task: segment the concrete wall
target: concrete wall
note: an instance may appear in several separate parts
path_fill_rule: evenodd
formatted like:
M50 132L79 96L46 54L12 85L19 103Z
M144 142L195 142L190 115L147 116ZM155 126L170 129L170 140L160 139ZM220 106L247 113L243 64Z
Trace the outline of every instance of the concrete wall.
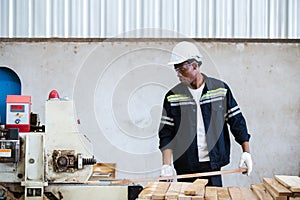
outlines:
M0 65L10 68L18 74L22 83L22 94L32 95L32 111L40 115L41 122L45 123L45 102L51 89L59 90L60 97L68 97L74 100L78 117L82 123L78 126L81 133L85 134L94 144L94 154L99 162L113 162L117 163L119 178L133 178L158 176L161 165L161 157L158 147L157 131L160 117L163 96L166 91L178 82L175 72L166 65L172 48L177 42L168 40L126 41L85 42L0 42ZM207 74L221 79L229 84L246 118L251 136L251 145L254 170L250 177L239 175L223 175L224 185L248 186L253 183L261 183L261 177L271 177L275 174L300 175L300 122L300 94L299 90L300 80L300 52L299 43L246 43L224 42L198 42L199 48L203 54L205 60L201 70ZM224 169L237 168L241 150L240 146L232 140L232 151L231 164Z

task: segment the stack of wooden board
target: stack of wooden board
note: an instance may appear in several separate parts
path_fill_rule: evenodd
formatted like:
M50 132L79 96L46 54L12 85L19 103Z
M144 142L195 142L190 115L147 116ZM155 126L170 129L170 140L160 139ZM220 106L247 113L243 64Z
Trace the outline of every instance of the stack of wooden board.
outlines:
M205 185L209 182L205 179L197 179L196 181L192 183L180 182L151 182L146 185L139 195L138 200L146 199L165 200L163 199L172 200L191 200L189 199L198 200L204 200L205 190Z
M263 178L263 184L257 184L251 185L251 188L259 198L260 199L273 200L300 200L300 177L296 176L276 175L275 174L274 178Z
M165 182L154 182L148 183L144 189L139 195L138 200L152 199L159 200L231 200L256 200L258 199L254 193L249 188L229 187L216 187L206 186L201 183L198 178L197 182L192 183L180 182L171 182L173 183Z
M146 185L139 195L137 200L153 199L158 200L300 200L300 177L296 176L291 176L277 175L273 178L263 178L263 184L254 184L249 187L218 187L206 186L208 180L204 179L197 179L194 183L180 182L151 182Z

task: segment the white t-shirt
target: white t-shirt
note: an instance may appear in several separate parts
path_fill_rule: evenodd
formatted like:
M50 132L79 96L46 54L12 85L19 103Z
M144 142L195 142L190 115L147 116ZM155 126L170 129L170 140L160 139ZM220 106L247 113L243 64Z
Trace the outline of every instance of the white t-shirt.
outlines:
M205 84L204 83L197 89L193 89L189 88L189 90L191 93L193 97L196 102L197 108L197 142L198 150L199 162L202 162L209 161L208 149L206 139L204 124L202 116L202 114L200 106L200 100L203 89Z

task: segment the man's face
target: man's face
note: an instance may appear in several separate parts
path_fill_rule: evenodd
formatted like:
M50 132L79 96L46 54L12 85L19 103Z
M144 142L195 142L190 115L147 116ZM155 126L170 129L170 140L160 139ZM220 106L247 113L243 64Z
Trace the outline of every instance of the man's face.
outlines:
M195 80L196 76L196 74L197 68L195 67L196 63L190 63L187 61L184 62L179 64L175 64L174 67L175 71L177 72L177 76L178 76L180 81L185 84L188 85L189 85Z

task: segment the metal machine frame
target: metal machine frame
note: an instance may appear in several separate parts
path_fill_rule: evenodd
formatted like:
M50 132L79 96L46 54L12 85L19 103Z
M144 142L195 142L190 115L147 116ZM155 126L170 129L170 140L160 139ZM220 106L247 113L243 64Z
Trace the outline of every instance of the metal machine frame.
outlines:
M0 200L7 199L44 200L45 199L55 200L62 199L93 199L118 200L135 199L142 188L141 186L115 185L110 185L99 181L99 184L89 184L88 180L92 173L92 165L96 162L92 154L92 144L78 131L75 116L74 105L72 100L48 100L46 103L46 129L45 133L36 133L30 132L15 134L15 130L9 130L7 133L3 128L1 132L0 147L4 153L9 152L12 154L0 154ZM13 141L9 136L14 136Z

